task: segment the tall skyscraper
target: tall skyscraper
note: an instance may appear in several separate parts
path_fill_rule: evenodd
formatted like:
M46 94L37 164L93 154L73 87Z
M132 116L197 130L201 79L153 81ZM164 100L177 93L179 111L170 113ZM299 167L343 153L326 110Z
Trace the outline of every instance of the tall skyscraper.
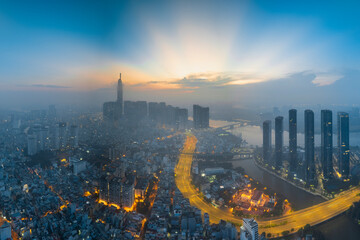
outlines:
M276 169L280 169L282 166L283 162L283 117L281 116L279 116L275 118L275 164Z
M202 107L198 105L193 105L193 114L194 128L197 129L204 128L208 128L209 126L209 107Z
M120 72L120 76L118 80L117 91L117 102L121 102L122 104L123 100L123 89L121 77L121 73Z
M344 112L339 112L337 116L338 144L338 166L340 173L341 174L343 178L348 178L350 169L349 160L349 156L350 152L349 147L349 114Z
M120 75L118 82L117 89L117 96L118 112L120 118L123 113L123 88L121 76L121 72Z
M120 119L122 117L123 113L123 88L121 76L121 72L120 75L118 82L117 89L117 100L114 102L105 102L103 105L103 116L104 120L111 121L116 121Z
M297 111L296 109L293 109L289 110L289 148L290 166L290 170L292 173L296 172L297 166L298 165L297 160Z
M311 182L314 180L315 174L315 168L314 141L314 112L311 110L305 110L305 162L305 178L307 183Z
M333 147L333 143L332 139L333 135L332 128L332 111L330 110L321 110L321 160L323 171L324 178L327 179L332 178L333 174L333 165L332 161Z
M270 120L267 120L263 122L263 158L265 163L270 164L271 156L271 139L272 135L271 122Z

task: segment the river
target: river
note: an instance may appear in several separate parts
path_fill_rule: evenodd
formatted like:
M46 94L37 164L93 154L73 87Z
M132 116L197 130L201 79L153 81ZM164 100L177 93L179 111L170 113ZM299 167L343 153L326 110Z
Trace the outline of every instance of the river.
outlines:
M237 136L241 135L243 139L247 141L248 145L257 146L262 146L262 129L260 126L252 125L248 125L244 126L238 127L228 131ZM350 145L353 146L360 146L360 133L358 132L353 132L355 133L350 133ZM297 136L298 146L304 147L304 134L302 133L298 133ZM288 147L289 137L288 131L284 131L284 145ZM320 134L315 134L315 146L320 146L321 141ZM337 143L337 135L333 133L333 141L335 147ZM272 134L272 142L274 145L275 141L274 138L275 134L273 129Z
M271 174L256 166L253 160L239 160L237 161L233 161L233 167L240 167L244 168L246 173L251 177L262 183L268 187L285 196L289 201L292 205L295 210L298 210L312 206L312 205L320 203L325 200L319 196L316 196L298 188L279 178L274 176Z

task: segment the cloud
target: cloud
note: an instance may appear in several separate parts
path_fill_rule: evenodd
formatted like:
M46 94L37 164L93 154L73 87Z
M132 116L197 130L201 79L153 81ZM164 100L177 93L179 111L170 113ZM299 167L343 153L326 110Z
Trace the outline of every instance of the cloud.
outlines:
M339 75L326 74L320 73L322 74L316 74L316 76L314 80L311 82L314 84L321 87L330 85L343 78L345 76Z
M149 87L155 89L187 89L192 90L208 88L222 88L227 86L236 85L244 85L261 83L275 79L279 79L285 76L285 75L273 77L269 77L269 76L251 73L235 72L206 72L204 73L200 73L190 74L180 79L169 79L161 81L150 81L133 84L130 86L137 88Z
M44 88L49 88L62 89L66 89L71 87L58 85L42 84L32 84L31 87Z

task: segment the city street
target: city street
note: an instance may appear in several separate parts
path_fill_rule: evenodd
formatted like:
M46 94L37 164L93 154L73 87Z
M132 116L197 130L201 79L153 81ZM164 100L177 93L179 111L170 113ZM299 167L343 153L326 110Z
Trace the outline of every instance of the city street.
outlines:
M360 200L360 188L358 187L347 191L333 199L305 209L293 212L288 215L271 219L258 221L259 227L259 233L263 232L270 233L274 236L280 235L285 231L296 231L307 224L314 225L321 223L338 215L345 211L351 206L353 202ZM191 204L202 210L203 213L208 213L210 217L210 222L217 223L222 219L237 224L241 224L243 219L233 216L232 212L217 208L209 203L205 202L199 195L195 188L191 183L191 178L190 173L193 157L196 147L197 140L195 136L192 135L187 137L180 155L178 163L175 170L175 178L177 186L185 197L189 199Z

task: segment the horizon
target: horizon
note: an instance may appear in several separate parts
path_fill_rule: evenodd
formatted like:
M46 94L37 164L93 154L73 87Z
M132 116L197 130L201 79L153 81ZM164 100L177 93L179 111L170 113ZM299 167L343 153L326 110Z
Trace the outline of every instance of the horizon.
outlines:
M352 1L327 3L306 1L300 5L293 2L275 1L270 4L264 1L230 1L225 4L215 1L179 2L155 1L159 4L151 4L145 1L104 2L88 1L84 10L82 0L73 5L67 1L52 3L45 1L36 1L29 3L24 3L19 7L9 2L3 2L0 9L1 29L4 37L1 41L3 55L0 65L1 107L10 102L17 108L22 105L37 104L46 100L54 104L68 104L72 102L80 105L93 104L111 99L109 95L116 83L119 72L123 73L125 92L124 97L130 100L165 101L185 105L194 102L202 104L228 103L242 107L266 107L277 106L285 102L289 105L311 104L350 105L360 102L360 98L356 91L360 86L359 52L360 28L359 21L352 13L359 4ZM303 92L307 92L307 97L303 98ZM33 11L25 10L31 6Z

